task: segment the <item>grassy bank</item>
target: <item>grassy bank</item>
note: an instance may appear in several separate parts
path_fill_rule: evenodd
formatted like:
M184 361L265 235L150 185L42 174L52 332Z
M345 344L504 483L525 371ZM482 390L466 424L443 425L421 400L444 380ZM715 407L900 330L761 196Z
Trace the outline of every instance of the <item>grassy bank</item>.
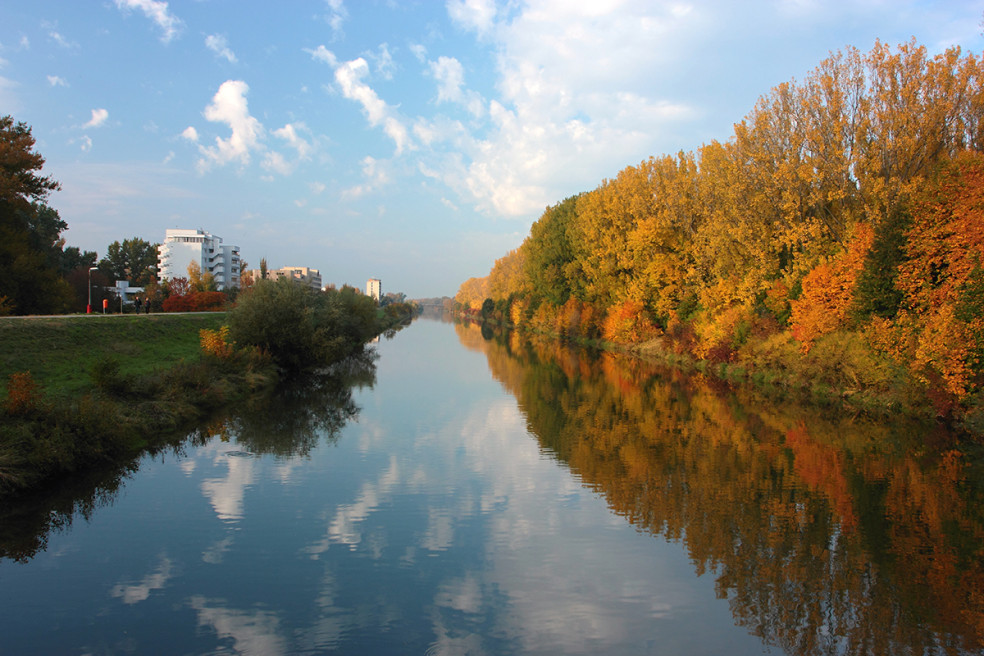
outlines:
M0 418L0 497L37 489L66 476L84 472L101 462L120 462L193 427L218 409L270 388L279 378L271 358L253 349L238 351L223 358L201 354L199 330L219 328L226 316L220 314L172 315L0 319Z
M63 398L77 396L93 389L92 372L97 363L113 360L119 363L119 374L126 376L141 376L170 368L183 359L194 360L199 358L199 329L217 329L225 319L225 313L204 313L200 314L115 315L77 316L53 318L0 318L0 396L5 396L8 380L11 374L28 371L48 396Z

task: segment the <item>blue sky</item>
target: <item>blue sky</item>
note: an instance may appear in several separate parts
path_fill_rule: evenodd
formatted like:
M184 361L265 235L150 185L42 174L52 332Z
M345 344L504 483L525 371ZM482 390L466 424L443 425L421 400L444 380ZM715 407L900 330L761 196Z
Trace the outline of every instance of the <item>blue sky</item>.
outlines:
M203 228L240 247L249 266L308 266L320 269L326 283L363 285L370 276L382 279L384 291L402 291L413 297L453 295L463 279L487 274L494 260L520 244L544 208L652 155L692 150L713 139L725 140L759 97L781 82L804 78L830 52L853 46L867 52L877 39L892 45L914 38L934 53L953 45L980 54L984 1L808 0L659 2L652 0L485 0L413 1L292 0L280 3L239 0L0 0L0 112L30 124L49 173L63 184L50 201L68 224L67 243L104 254L109 243L131 237L161 242L166 228Z

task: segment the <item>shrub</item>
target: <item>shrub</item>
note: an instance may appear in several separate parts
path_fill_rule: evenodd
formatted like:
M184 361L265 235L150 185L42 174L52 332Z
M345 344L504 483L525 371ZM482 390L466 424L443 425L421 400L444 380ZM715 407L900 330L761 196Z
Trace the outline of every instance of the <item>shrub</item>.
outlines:
M127 383L126 379L120 374L120 365L119 361L111 357L102 357L94 363L90 369L90 373L93 383L100 389L111 394L117 395L122 393L126 389Z
M360 350L366 341L379 331L375 300L347 287L320 292L287 279L275 281L260 280L247 292L242 293L235 308L228 314L230 335L238 345L255 347L269 354L280 369L295 371L324 367Z
M42 398L41 390L29 371L11 374L8 379L6 408L8 413L12 415L25 415L29 414L38 408Z
M628 344L644 342L656 338L660 331L655 325L651 316L642 303L634 301L627 301L611 308L604 324L603 335L604 339L615 343Z
M222 359L227 359L232 355L233 347L228 341L229 331L229 326L222 326L217 330L205 329L201 329L199 333L201 350L204 354Z

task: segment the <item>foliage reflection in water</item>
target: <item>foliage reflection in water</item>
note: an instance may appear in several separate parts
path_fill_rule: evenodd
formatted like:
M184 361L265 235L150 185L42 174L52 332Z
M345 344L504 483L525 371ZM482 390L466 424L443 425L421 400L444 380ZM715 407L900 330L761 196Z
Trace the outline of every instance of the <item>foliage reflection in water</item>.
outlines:
M309 653L660 654L784 652L790 654L981 653L982 519L980 460L946 434L835 417L738 396L732 391L631 359L427 321L378 346L381 357L352 361L320 382L305 380L124 467L93 477L87 490L0 511L0 615L6 619L0 650L15 653Z
M869 421L745 398L712 382L662 369L635 358L603 353L588 354L555 341L531 341L514 332L494 337L472 324L455 325L464 346L484 352L494 376L517 400L539 444L605 497L611 509L645 531L685 543L698 574L713 572L719 595L728 598L736 622L791 654L977 653L984 639L984 481L980 448L957 444L950 435L924 427Z

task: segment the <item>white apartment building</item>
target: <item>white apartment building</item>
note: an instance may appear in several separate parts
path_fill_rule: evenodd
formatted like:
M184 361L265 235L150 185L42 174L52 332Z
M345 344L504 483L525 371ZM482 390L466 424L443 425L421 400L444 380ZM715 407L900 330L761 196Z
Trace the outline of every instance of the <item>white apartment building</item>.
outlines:
M306 267L284 267L279 269L272 269L267 271L267 278L270 280L277 280L281 278L287 278L299 282L308 286L317 291L322 291L322 278L319 270ZM262 277L261 269L253 269L248 272L254 282Z
M369 279L367 282L366 291L366 295L370 296L379 302L381 298L381 281L378 279Z
M167 229L165 239L159 248L158 273L160 280L183 277L188 278L188 268L191 262L198 262L203 272L212 273L219 289L236 288L240 287L240 250L238 246L223 245L221 238L199 229Z

